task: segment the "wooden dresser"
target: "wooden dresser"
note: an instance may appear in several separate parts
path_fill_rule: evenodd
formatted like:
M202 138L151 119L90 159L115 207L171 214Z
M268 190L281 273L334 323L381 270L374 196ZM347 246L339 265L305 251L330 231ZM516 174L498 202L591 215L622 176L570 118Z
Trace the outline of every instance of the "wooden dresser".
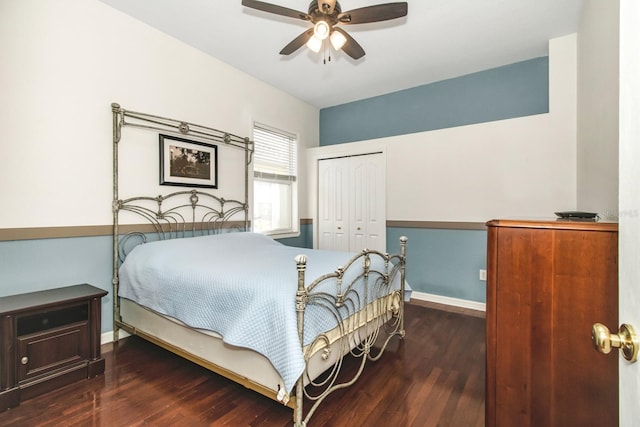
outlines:
M605 356L594 350L591 338L591 326L597 322L607 325L618 325L618 228L616 223L564 221L533 221L493 220L488 223L487 282L487 346L486 427L618 426L618 357Z

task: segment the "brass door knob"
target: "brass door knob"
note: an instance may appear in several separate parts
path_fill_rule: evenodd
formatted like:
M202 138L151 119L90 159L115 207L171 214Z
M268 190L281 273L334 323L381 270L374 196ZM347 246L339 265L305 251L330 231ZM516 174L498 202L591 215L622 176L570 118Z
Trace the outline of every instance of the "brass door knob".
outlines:
M637 360L639 351L640 343L634 329L631 325L625 324L621 325L618 334L611 334L608 328L604 324L597 323L592 326L592 340L596 350L603 354L607 354L611 352L612 348L620 348L625 359L633 363Z

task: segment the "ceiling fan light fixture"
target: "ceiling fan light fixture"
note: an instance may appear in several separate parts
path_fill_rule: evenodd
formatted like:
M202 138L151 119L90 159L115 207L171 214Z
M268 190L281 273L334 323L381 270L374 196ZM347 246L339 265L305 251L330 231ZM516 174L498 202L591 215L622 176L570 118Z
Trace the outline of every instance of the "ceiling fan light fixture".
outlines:
M343 47L347 40L345 36L340 32L335 30L331 33L330 37L330 41L333 47L336 51L339 51Z
M242 5L257 10L307 22L314 25L289 42L280 52L281 55L288 55L294 52L306 44L313 52L318 52L323 48L325 40L329 38L332 46L336 51L341 50L354 60L358 60L364 56L365 52L358 42L338 25L374 23L391 20L407 16L408 8L408 2L396 2L377 4L361 7L343 12L338 0L311 0L307 13L259 0L242 0Z
M313 35L314 36L310 37L306 44L307 47L314 52L317 53L319 52L322 46L323 42L324 41L320 39Z
M318 38L320 40L324 40L328 37L329 37L330 32L330 28L329 24L325 21L324 20L320 20L315 24L314 29L314 36Z

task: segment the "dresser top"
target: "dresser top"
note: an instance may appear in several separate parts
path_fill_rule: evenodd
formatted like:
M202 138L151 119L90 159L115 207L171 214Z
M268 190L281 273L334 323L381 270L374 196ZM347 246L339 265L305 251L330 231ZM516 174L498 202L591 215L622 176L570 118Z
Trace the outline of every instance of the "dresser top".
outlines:
M491 227L530 228L553 229L566 230L603 231L618 231L618 223L605 221L577 220L569 220L563 219L551 220L517 219L495 219L487 222L486 226Z
M64 302L69 302L82 301L107 295L108 292L87 284L81 284L72 286L33 292L22 294L0 297L0 315L7 315L27 309L37 309L46 308Z

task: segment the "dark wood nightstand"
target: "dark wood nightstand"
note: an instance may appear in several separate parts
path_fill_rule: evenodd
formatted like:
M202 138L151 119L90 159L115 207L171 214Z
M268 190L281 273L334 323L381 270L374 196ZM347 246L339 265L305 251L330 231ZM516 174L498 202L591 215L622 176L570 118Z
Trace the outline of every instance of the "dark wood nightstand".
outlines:
M0 411L18 406L21 401L79 380L93 377L104 373L105 363L100 353L101 319L101 299L108 292L87 284L73 286L4 297L0 297Z

